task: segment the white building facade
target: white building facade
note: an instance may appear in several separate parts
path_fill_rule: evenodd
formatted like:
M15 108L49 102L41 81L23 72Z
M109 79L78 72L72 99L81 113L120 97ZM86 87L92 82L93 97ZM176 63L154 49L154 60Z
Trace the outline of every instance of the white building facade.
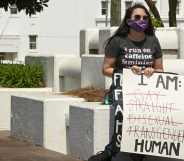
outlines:
M42 13L32 16L31 18L23 12L19 13L17 12L15 7L13 7L7 12L0 10L0 59L8 59L19 60L24 61L24 56L32 54L41 55L45 55L72 54L79 55L79 33L81 29L90 28L99 28L109 26L110 14L110 1L106 0L72 0L68 1L58 0L50 0L49 4L48 2L49 7L45 9ZM166 26L168 26L168 1L159 0L155 0L156 5ZM177 15L178 26L184 26L184 1L178 0ZM122 18L124 15L125 9L131 5L136 1L134 0L122 0ZM141 1L144 3L144 0Z
M170 0L153 0L158 10L163 21L165 26L169 26L168 18L169 6L168 1ZM108 21L108 25L109 25L110 15L110 0L102 0L101 2L101 6L102 10L101 12L103 15L101 19L101 22L104 22L103 25L106 25L105 21ZM184 26L184 1L180 0L177 0L177 7L176 12L177 22L177 26ZM145 5L148 9L149 11L149 9L145 1L146 0L121 0L121 14L123 19L126 9L133 5L135 3L141 3ZM108 14L103 14L103 6L106 6L107 11L108 9ZM105 3L107 4L102 4Z

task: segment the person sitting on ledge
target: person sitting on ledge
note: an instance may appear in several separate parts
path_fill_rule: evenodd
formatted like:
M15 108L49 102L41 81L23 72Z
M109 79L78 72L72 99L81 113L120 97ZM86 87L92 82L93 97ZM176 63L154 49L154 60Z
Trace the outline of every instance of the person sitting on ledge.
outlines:
M116 69L121 70L124 68L130 68L134 74L143 74L148 77L152 76L155 71L162 72L163 70L162 53L161 49L160 44L154 32L154 28L152 24L150 15L146 7L141 4L135 4L127 9L123 20L121 24L113 36L108 39L105 46L105 56L103 66L103 75L111 77ZM110 142L105 148L105 150L100 152L95 155L91 156L87 161L111 161L112 157L116 155L120 150L119 141L115 132ZM113 85L111 85L110 89L105 97L105 104L113 104ZM130 154L130 158L134 161L142 161L145 155L135 154ZM120 119L122 120L122 118L116 118L116 120ZM115 122L115 128L116 126L116 121Z

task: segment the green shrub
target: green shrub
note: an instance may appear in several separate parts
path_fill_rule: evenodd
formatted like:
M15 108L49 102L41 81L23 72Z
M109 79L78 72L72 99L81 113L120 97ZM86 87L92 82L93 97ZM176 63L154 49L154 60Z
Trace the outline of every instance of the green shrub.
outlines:
M157 19L152 15L151 14L151 19L152 23L155 28L161 27L161 21L160 21Z
M43 75L43 70L41 66L39 65L32 65L14 64L0 64L0 85L1 87L18 88L31 88L42 87L44 86Z

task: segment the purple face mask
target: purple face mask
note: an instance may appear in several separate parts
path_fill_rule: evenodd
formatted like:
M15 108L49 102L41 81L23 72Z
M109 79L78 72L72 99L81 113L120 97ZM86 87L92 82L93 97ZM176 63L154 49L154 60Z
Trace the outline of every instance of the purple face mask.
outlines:
M147 29L148 25L148 20L133 20L129 19L128 22L127 22L130 27L136 31L141 32L143 32Z

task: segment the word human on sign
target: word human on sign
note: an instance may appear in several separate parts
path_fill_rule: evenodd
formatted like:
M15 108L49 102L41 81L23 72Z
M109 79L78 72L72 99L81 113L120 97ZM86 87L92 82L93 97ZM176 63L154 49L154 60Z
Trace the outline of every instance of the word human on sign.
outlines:
M173 152L175 154L173 155L179 156L180 144L181 143L175 143L173 142L169 143L166 141L160 142L162 141L147 140L141 139L143 140L136 139L135 142L135 147L134 151L137 152L149 152L154 153L156 152L160 154L164 154L165 153L167 155L172 155Z
M184 99L183 101L184 94L184 90L183 86L184 80L184 76L177 75L173 74L163 73L155 73L149 79L143 75L137 75L133 74L130 70L126 69L123 72L123 81L122 79L123 88L122 93L123 91L123 125L121 147L121 151L150 155L166 157L184 159L184 119L183 115L184 111Z

